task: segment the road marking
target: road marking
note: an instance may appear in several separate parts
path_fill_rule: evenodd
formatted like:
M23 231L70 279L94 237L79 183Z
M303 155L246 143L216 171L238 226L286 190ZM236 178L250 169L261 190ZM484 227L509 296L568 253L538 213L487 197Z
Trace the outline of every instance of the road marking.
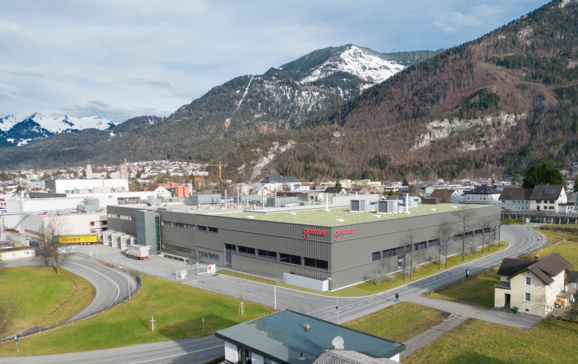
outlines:
M363 305L364 304L360 304L358 305L356 306L358 307Z
M331 315L329 314L326 315L322 317L327 317Z
M347 307L349 308L345 308L349 310L350 309L352 309L352 307Z
M183 353L169 356L143 361L131 363L132 364L138 364L150 362L157 361L164 359L180 356L186 355L194 353L200 352L217 348L223 347L225 345L221 345L217 346L204 349L188 352Z
M108 279L116 285L118 291L117 296L113 302L117 300L120 295L120 288L117 283L112 280L112 279L105 275L87 267L86 267L83 265L76 263L73 262L72 264L78 265L84 267L84 268L92 271ZM130 286L129 289L130 291Z
M372 301L374 300L370 300L370 301L367 302L369 303L374 302Z

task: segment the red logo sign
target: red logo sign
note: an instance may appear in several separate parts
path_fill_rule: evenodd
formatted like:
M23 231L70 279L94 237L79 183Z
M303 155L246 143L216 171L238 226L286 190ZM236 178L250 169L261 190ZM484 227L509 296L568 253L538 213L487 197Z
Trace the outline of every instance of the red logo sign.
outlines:
M311 233L311 235L316 235L325 236L327 233L327 231L312 229L304 229L303 238L307 239Z
M339 230L335 231L334 236L334 241L338 241L341 234L342 235L351 234L353 233L355 229L341 229L343 230Z

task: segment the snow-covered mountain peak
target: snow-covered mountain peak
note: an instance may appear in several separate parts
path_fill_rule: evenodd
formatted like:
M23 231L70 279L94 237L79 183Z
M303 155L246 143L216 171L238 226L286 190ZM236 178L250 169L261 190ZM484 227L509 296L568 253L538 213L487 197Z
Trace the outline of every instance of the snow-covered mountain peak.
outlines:
M3 133L0 136L0 142L6 141L11 144L20 146L25 144L24 140L29 141L44 138L52 134L69 133L77 133L86 129L93 129L106 130L118 124L106 119L96 116L77 118L66 115L57 118L47 117L39 113L35 113L27 117L12 114L0 119L0 129Z
M342 52L333 55L324 62L311 70L307 76L301 79L301 83L305 83L314 82L318 80L329 76L337 72L344 72L355 75L366 82L373 84L382 82L405 68L403 65L390 61L384 59L375 54L354 45L350 45Z

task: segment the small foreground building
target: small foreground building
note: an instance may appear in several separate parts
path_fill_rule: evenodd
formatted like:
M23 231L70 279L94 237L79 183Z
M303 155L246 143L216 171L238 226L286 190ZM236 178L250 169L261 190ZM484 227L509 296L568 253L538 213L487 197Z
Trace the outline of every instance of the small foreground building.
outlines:
M243 363L247 357L254 364L312 364L325 354L327 350L358 352L375 359L385 358L398 362L400 357L400 353L406 349L404 344L382 338L289 310L285 310L218 331L214 335L225 342L225 361L230 364Z
M497 274L501 277L499 282L495 285L495 307L513 308L518 307L521 312L544 317L548 315L554 308L557 301L562 306L568 303L566 294L568 282L568 273L574 266L558 253L552 253L541 260L537 260L537 255L535 261L512 258L504 258Z

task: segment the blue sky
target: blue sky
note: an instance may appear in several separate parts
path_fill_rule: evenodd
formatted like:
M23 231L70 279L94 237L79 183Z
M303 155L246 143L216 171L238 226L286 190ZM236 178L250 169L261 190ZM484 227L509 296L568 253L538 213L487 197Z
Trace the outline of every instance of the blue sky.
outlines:
M167 116L181 106L201 96L211 88L240 75L263 73L273 66L279 66L317 49L351 43L381 52L428 50L451 47L474 39L543 5L547 1L527 0L456 1L450 0L420 1L340 1L237 1L109 0L95 1L59 0L19 1L3 0L0 15L0 117L13 113L24 115L40 112L48 116L59 116L66 114L77 117L97 115L117 121L140 115Z

